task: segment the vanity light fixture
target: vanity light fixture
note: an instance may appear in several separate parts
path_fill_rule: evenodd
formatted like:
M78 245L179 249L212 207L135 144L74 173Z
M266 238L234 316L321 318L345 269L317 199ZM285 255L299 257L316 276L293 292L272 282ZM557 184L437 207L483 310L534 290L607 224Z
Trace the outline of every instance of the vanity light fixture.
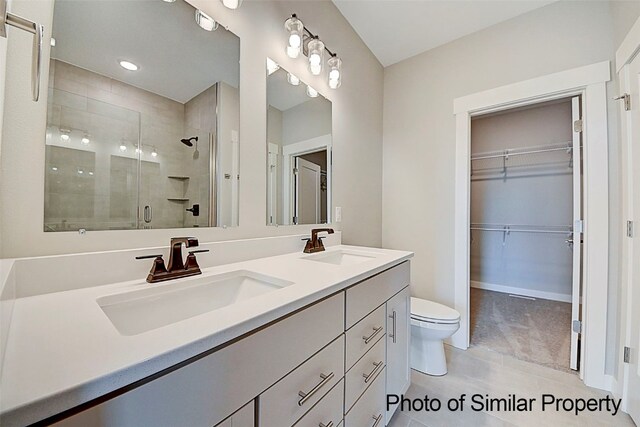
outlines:
M304 33L304 26L302 21L297 18L296 14L292 14L290 18L285 21L285 29L288 34L288 42L286 51L288 56L291 58L296 58L299 56L302 46L303 37Z
M155 146L152 150L151 154L153 157L157 157L158 156L157 149L156 151Z
M81 175L85 172L81 169L78 169L77 173Z
M341 83L341 70L342 62L340 58L335 55L331 55L333 56L326 62L329 68L328 82L330 89L336 89L340 87Z
M276 72L280 67L277 63L270 58L267 57L266 63L267 65L267 69L268 75L270 75Z
M238 9L241 5L243 0L221 0L224 6L228 8L233 10Z
M120 60L119 63L121 67L129 71L136 71L140 68L137 65L129 61L124 60Z
M94 174L91 170L89 173L90 176L93 176Z
M320 75L322 69L324 54L325 45L316 35L308 42L307 46L308 54L309 68L310 72L314 75Z
M51 171L57 171L58 169L58 168L54 166L55 167L50 168L53 170Z
M325 50L329 56L327 63L329 70L328 82L331 89L337 89L341 84L341 72L342 60L338 58L336 53L332 52L317 35L310 31L294 13L285 22L285 29L288 34L287 55L292 58L297 58L300 52L307 56L309 64L309 70L314 75L320 75L323 71Z
M136 154L144 155L143 154L143 153L141 149L140 148L136 148L135 150Z
M119 147L119 150L123 152L127 150L127 146L126 145L123 140L123 143L122 141Z
M318 91L311 87L312 86L307 86L306 92L308 96L312 98L316 98L318 95Z
M217 29L218 23L212 18L200 10L196 8L195 15L195 20L198 25L203 29L207 31L213 31Z
M87 145L90 143L90 139L88 134L85 134L82 138L81 140L82 144Z
M291 73L287 73L287 79L290 84L294 86L298 86L300 83L300 81L298 77Z

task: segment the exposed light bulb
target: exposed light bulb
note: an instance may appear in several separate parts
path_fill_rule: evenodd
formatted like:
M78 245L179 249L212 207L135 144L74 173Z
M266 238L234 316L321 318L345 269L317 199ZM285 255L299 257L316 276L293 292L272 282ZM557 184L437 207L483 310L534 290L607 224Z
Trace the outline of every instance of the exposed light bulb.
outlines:
M136 148L135 150L136 154L138 154L142 155L143 153L141 149L140 148Z
M88 145L90 143L90 139L87 134L86 136L85 134L81 140L81 141L84 145Z
M85 172L83 170L79 169L78 172L78 174L82 174Z
M151 153L151 154L153 157L157 157L158 155L157 151L154 149L153 150Z
M60 137L63 141L68 141L70 138L71 137L67 134L61 134Z
M311 86L307 86L306 92L309 97L314 98L318 96L318 91L317 91L313 88Z
M328 84L331 89L336 89L340 87L341 83L341 67L342 63L341 59L334 55L326 62L330 70L328 75L329 79Z
M287 76L288 81L291 85L296 86L300 85L300 81L298 77L290 73L288 73Z
M310 72L314 75L319 75L322 70L322 65L325 47L324 43L316 36L307 44L308 54L309 68Z
M95 174L91 171L90 170L89 175L93 176Z
M60 139L66 142L68 142L70 139L70 135L71 131L67 129L60 129Z
M297 58L300 53L303 40L304 24L297 17L294 13L290 18L285 21L285 29L288 34L288 38L286 51L288 56L291 58Z
M222 0L223 5L228 8L234 10L239 8L242 3L242 0Z
M120 60L119 63L121 67L129 71L136 71L140 68L137 65L129 61L124 60Z
M197 24L203 29L207 31L215 31L218 27L218 23L212 18L200 10L198 8L195 12L195 19Z
M123 143L121 143L119 147L120 151L124 152L125 151L127 150L127 146Z
M291 34L289 37L289 46L293 48L299 48L301 44L301 37L297 34Z
M56 171L59 169L56 167L52 167L52 169L51 167L52 171Z

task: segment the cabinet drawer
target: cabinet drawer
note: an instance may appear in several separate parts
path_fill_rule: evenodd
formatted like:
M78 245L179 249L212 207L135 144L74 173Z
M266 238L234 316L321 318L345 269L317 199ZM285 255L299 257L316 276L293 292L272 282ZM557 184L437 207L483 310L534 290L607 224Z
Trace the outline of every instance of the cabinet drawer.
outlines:
M346 290L346 329L349 329L368 314L381 305L410 283L410 265L408 260L401 264L366 280Z
M343 414L344 380L339 380L341 381L305 415L295 424L295 427L319 427L321 424L327 426L331 425L336 427L342 422Z
M368 352L349 370L345 376L345 410L348 411L362 394L373 382L376 377L380 375L380 372L384 369L386 360L385 357L385 339L380 339L369 352Z
M359 322L346 332L346 369L349 370L385 333L385 306L382 305Z
M220 422L282 378L337 337L343 337L344 314L344 298L340 293L281 320L230 345L150 382L59 422L56 426L93 426L136 427L140 426L169 427L181 426L198 427L209 427ZM344 359L341 354L341 368ZM337 374L338 379L343 375Z
M344 422L344 427L383 427L385 424L385 374L384 370L381 374L377 376L373 383L361 398L357 402L345 417Z
M260 397L259 419L261 427L279 427L292 425L337 384L344 375L344 334L330 344L263 393ZM313 329L308 332L313 333Z

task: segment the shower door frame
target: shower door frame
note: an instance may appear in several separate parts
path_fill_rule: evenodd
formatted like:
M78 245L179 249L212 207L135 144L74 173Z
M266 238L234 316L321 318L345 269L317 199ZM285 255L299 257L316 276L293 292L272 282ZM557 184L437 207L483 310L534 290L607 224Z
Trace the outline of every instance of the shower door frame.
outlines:
M455 99L453 107L456 124L455 159L454 274L455 307L461 314L461 328L451 339L451 344L458 348L465 349L469 347L470 223L470 161L471 117L480 115L567 97L582 96L584 104L584 130L583 134L584 156L584 217L585 224L583 270L583 289L585 317L583 321L581 376L586 385L610 391L613 378L605 373L607 324L609 235L608 148L607 103L606 82L611 80L610 61L605 61L496 88Z

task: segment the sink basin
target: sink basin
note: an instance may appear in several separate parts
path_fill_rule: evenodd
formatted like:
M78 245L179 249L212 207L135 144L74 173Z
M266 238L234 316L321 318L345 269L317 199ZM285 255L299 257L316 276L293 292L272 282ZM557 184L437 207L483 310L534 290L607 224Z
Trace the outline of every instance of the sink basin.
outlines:
M135 335L171 324L267 293L291 285L291 282L249 271L242 270L222 274L185 279L183 281L166 283L161 286L150 286L144 289L97 298L98 304L113 324L122 335Z
M341 249L339 250L317 253L301 258L302 259L336 265L349 265L360 264L358 263L369 261L376 258L378 254L358 251L355 250Z

